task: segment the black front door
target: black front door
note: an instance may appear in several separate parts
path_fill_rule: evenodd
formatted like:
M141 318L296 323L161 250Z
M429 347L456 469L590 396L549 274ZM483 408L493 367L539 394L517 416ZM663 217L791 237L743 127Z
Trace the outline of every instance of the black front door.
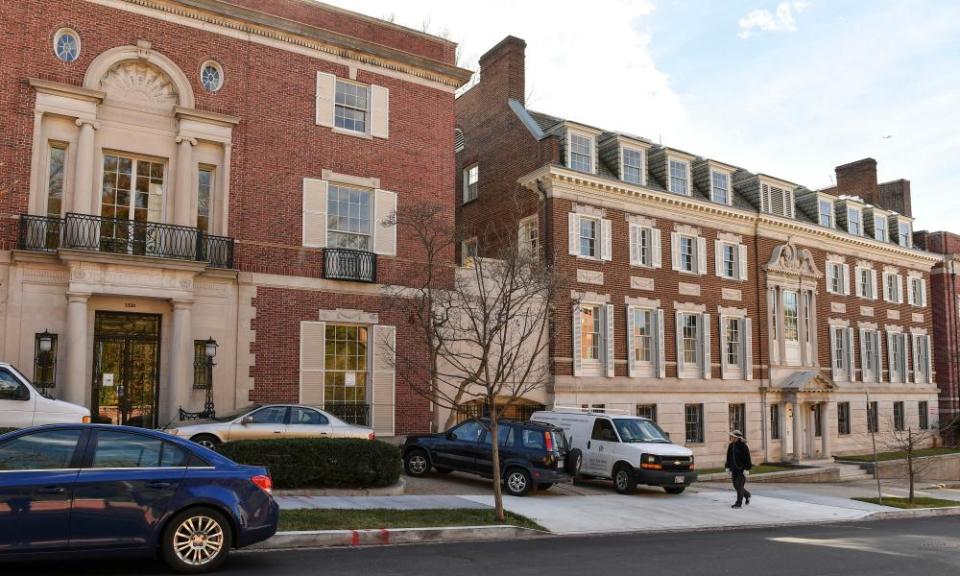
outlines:
M106 417L113 423L153 428L157 426L157 417L160 347L160 315L97 311L95 325L93 398L91 404L93 413Z

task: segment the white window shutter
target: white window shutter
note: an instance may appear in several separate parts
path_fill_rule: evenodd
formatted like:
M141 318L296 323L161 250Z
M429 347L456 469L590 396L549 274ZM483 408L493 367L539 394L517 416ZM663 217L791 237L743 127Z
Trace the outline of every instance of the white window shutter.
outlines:
M650 228L651 236L651 263L652 267L658 269L662 267L662 258L661 235L660 229L655 228Z
M704 313L701 317L700 327L701 333L701 354L702 374L704 379L710 379L712 375L712 360L711 337L710 314Z
M898 295L897 302L903 304L903 295L904 291L903 276L898 274L896 275L897 283Z
M719 356L719 360L721 371L721 378L728 378L727 367L727 363L725 355L725 349L727 342L727 334L725 328L726 317L718 314L718 341L717 341Z
M871 332L871 336L874 340L876 353L876 366L875 381L879 383L883 381L883 354L881 332L879 330Z
M753 365L752 354L753 350L752 341L752 320L746 317L743 321L744 328L743 333L744 351L743 355L744 367L744 378L747 380L753 380Z
M866 344L866 340L869 336L865 329L859 329L859 348L862 368L861 379L864 382L873 381L873 379L868 380L867 374L867 370L873 370L873 366L867 366Z
M715 274L719 277L723 277L723 243L718 240L715 240Z
M706 239L702 237L697 237L697 252L698 268L697 273L701 275L707 275L707 262Z
M395 256L397 252L397 225L389 222L394 219L397 208L397 193L390 191L378 189L375 191L374 206L374 222L373 229L374 235L373 240L374 252L380 255Z
M907 284L907 303L910 305L919 305L915 300L914 295L913 284L913 280L908 279Z
M371 414L372 420L372 427L377 435L390 436L395 435L396 393L395 354L396 338L396 330L395 326L375 325L372 328L374 342L373 355Z
M920 336L916 335L912 335L910 338L912 347L912 355L913 377L913 382L917 384L923 383L921 379L921 371L917 369L920 360L919 355Z
M895 379L894 372L899 370L899 366L895 365L893 358L893 353L895 346L895 334L891 332L887 332L887 346L888 358L889 382L894 383ZM899 379L899 374L897 378Z
M842 264L842 268L843 280L842 278L843 293L846 295L850 295L851 291L850 288L849 275L849 264Z
M875 301L878 297L878 278L876 270L871 270L871 299Z
M579 243L579 228L580 230L579 214L572 212L568 214L568 250L570 255L578 256L580 248Z
M856 361L853 343L854 329L848 327L845 334L845 348L848 376L847 380L850 382L856 381Z
M676 361L677 371L677 377L682 379L683 375L684 364L683 345L682 314L677 311L675 320L676 322L676 334L675 338L676 342L676 349L677 357Z
M671 250L672 270L676 271L680 271L679 259L679 255L680 251L679 247L680 239L679 234L675 232L671 232Z
M837 381L839 375L836 364L836 354L837 342L836 338L837 332L836 328L830 327L830 354L831 376L834 381Z
M629 228L629 238L630 260L630 265L640 265L642 258L640 252L640 240L641 230L639 226L630 223Z
M631 306L626 306L626 328L627 360L628 376L633 377L636 372L634 348L634 333L635 327L634 308ZM631 226L631 231L634 229Z
M925 307L927 306L927 282L924 278L921 281L921 301L920 306Z
M858 297L863 294L862 287L862 281L861 270L858 266L854 271L855 279L855 292Z
M738 247L739 280L747 280L748 276L748 259L747 246L741 243Z
M605 332L605 362L606 376L611 378L615 376L615 334L614 330L615 320L614 321L615 308L613 304L608 304L604 306L606 311L604 324Z
M580 376L582 372L581 339L582 339L581 312L581 308L579 304L574 304L572 312L572 346L573 368L574 376Z
M601 234L602 238L601 251L601 259L607 261L612 260L612 222L608 219L601 219Z
M931 345L931 337L928 335L923 337L926 355L927 367L927 384L934 384L933 367Z
M316 125L330 127L334 127L334 102L336 87L336 76L325 72L317 72L316 85L316 97L315 120Z
M389 89L385 87L375 85L371 85L371 96L370 107L371 125L370 129L372 137L383 138L389 138Z
M308 247L325 247L327 238L326 230L327 222L327 182L317 179L305 178L303 184L302 245Z
M657 375L660 378L666 378L665 341L665 332L664 313L662 309L657 309L656 317L656 323L654 327L654 331L656 335Z
M311 405L323 405L324 398L325 323L313 321L305 321L300 323L300 364L299 403Z

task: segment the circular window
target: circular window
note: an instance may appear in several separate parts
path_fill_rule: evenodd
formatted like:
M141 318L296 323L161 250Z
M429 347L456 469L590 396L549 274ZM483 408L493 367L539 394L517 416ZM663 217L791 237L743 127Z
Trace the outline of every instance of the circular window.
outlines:
M56 57L64 62L70 63L75 61L79 57L80 51L80 37L74 30L67 28L62 28L54 35L54 49Z
M222 68L217 62L211 61L206 61L201 68L201 82L203 87L210 92L218 91L222 86L224 77Z

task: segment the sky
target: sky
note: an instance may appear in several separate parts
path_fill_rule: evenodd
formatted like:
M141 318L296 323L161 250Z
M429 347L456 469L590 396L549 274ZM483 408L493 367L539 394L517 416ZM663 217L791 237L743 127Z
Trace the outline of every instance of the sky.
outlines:
M960 230L960 0L871 1L821 0L774 1L638 0L549 1L487 0L478 4L444 0L326 0L332 4L446 37L460 43L460 65L475 70L479 56L508 34L526 40L527 107L612 131L636 134L676 148L817 189L833 185L833 167L869 156L877 159L880 180L910 179L916 230Z

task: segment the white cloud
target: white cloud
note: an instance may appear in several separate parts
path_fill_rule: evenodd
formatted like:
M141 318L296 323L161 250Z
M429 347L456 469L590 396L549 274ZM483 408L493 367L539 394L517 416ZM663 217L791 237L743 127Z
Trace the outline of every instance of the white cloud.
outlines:
M757 32L781 32L788 31L792 32L797 30L795 14L799 14L810 7L811 3L806 1L796 1L792 2L781 2L772 14L768 9L757 9L750 12L739 20L740 31L738 35L741 39L746 39Z

